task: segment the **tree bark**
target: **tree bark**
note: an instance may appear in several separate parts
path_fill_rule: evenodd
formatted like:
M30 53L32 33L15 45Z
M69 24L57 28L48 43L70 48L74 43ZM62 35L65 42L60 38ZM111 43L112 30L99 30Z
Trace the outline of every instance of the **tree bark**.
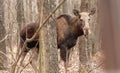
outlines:
M23 1L24 0L17 0L17 20L20 30L23 23L24 24L25 23L24 14L24 10L23 6L24 8Z
M3 27L4 21L4 4L3 6L4 0L0 0L0 70L4 68L4 64L6 63L6 56L5 58L6 51L5 38L5 34L6 32L4 26Z
M81 7L80 8L81 12L88 11L88 0L81 0Z
M18 49L17 47L17 52L16 57L17 57L21 49L19 43L20 45L20 39L19 41L20 37L20 34L19 34L22 27L25 22L24 14L24 10L23 6L24 8L23 1L24 0L17 0L17 10L16 8L17 14L17 21L18 25L17 34L17 40L18 38L17 42L18 44L17 45Z
M56 35L57 37L56 32L56 26L54 21L52 20L51 22L50 19L40 31L39 40L40 44L39 57L40 58L39 63L39 69L40 73L59 73L58 70L58 61L57 48L57 44ZM43 15L43 18L40 19L42 23L42 19L43 21L45 17L46 18L51 11L52 10L54 9L55 5L55 0L50 0L52 1L46 0L42 0L39 2L43 4L40 4L41 6L40 5L41 9L40 7L41 11L44 14L40 13L41 14L41 18ZM42 9L42 7L41 7L43 5L43 11ZM41 2L43 1L43 3Z

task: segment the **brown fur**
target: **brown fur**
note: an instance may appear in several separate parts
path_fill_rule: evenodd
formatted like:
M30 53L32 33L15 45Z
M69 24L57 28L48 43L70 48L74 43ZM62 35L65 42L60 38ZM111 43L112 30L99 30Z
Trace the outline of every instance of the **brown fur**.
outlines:
M60 47L60 53L62 60L66 61L66 56L67 50L68 50L73 47L76 43L77 38L82 35L83 35L82 25L80 19L77 17L73 17L65 14L60 16L59 16L56 21L57 25L57 39L58 43L57 41L58 47L59 49ZM69 56L69 51L68 53L68 58Z

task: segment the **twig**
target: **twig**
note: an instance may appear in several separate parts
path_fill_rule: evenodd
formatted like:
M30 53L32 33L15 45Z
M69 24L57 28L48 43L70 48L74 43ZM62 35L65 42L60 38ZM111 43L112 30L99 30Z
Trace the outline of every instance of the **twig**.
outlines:
M4 52L0 51L1 55L2 54L10 60L11 60Z
M27 39L26 38L26 42L25 40L23 47L22 46L22 50L20 54L18 57L17 61L14 63L13 68L13 73L15 73L15 70L18 62L21 56L23 51L24 51L26 43L32 41L40 30L43 26L44 24L45 26L45 24L49 19L52 15L53 14L57 11L56 10L67 0L64 0L54 9L44 21L40 27L39 25L39 27L35 33L32 37L33 38Z
M6 35L1 41L0 39L0 43L4 41L8 38L9 35Z

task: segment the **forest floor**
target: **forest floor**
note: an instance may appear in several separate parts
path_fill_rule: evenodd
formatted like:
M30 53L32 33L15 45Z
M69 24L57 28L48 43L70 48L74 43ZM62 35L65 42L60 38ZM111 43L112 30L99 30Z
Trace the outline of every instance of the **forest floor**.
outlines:
M68 68L67 69L67 73L105 73L103 65L105 64L103 64L104 58L104 56L102 51L98 51L90 60L88 64L89 65L84 65L80 64L79 58L79 54L77 50L73 50L75 51L72 51L72 54L70 58ZM62 61L59 65L60 69L60 73L65 73L64 63Z
M80 64L79 58L79 54L77 50L73 50L71 55L70 56L69 62L67 70L67 73L106 73L104 70L103 64L104 65L103 63L104 59L104 55L102 51L98 51L90 60L88 64L89 65L84 65ZM25 69L24 67L24 70L20 73L35 73L34 70L30 64L28 66L27 65ZM64 62L60 60L59 61L59 70L60 68L59 72L61 73L65 73L65 71ZM0 70L0 73L10 73L10 72L9 68L8 70Z

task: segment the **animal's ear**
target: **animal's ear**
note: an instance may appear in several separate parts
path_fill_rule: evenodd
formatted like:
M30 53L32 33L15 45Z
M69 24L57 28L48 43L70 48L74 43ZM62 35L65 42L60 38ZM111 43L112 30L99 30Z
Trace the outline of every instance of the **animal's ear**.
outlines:
M96 9L94 7L89 14L89 16L92 15L94 15L96 11Z
M76 16L80 17L80 15L79 12L80 14L79 10L75 9L73 9L73 14Z

